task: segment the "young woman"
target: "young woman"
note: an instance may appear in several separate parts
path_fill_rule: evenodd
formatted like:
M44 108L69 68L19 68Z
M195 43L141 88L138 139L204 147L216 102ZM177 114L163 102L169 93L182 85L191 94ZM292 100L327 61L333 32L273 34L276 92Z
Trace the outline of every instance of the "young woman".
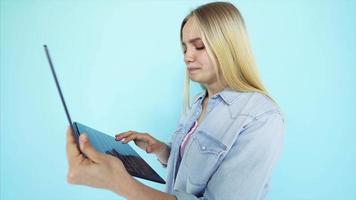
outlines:
M69 183L108 189L128 199L150 199L154 200L163 199L177 199L181 200L200 199L228 200L239 199L247 200L252 199L264 199L268 190L272 171L282 147L284 134L283 120L277 105L267 93L258 76L251 48L249 44L244 22L239 12L232 4L223 2L217 2L203 5L192 11L183 21L181 27L181 39L187 71L187 79L185 89L186 112L181 117L178 128L173 134L171 143L166 144L145 133L130 131L116 135L116 140L126 143L132 141L148 153L154 153L162 164L168 168L167 187L166 193L158 191L142 184L130 176L119 159L112 156L99 153L92 147L85 134L80 135L80 150L88 156L83 156L76 146L69 128L67 132L67 154L69 166L68 177ZM204 91L196 96L190 105L189 100L189 80L200 83Z

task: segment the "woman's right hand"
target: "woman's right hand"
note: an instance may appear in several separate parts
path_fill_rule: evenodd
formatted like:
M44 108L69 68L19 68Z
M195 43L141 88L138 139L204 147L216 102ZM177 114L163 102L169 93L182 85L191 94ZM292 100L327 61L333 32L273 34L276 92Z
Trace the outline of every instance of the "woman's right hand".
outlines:
M167 145L162 142L161 142L150 135L146 133L141 133L134 131L128 131L126 132L120 133L115 135L115 140L117 141L121 141L125 144L133 140L137 146L148 153L153 153L157 155L158 156L166 149Z

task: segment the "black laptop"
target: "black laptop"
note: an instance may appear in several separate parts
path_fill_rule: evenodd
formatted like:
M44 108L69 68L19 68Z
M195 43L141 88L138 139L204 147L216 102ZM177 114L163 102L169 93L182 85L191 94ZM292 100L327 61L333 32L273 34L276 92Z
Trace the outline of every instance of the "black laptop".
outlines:
M48 49L46 45L44 45L45 52L57 87L64 109L76 141L76 142L79 147L78 141L80 133L86 133L91 143L96 150L102 153L109 154L121 160L129 174L133 176L156 182L164 184L166 183L139 155L136 151L127 144L125 144L116 141L114 137L101 132L77 122L72 122L70 115L63 96L53 65Z

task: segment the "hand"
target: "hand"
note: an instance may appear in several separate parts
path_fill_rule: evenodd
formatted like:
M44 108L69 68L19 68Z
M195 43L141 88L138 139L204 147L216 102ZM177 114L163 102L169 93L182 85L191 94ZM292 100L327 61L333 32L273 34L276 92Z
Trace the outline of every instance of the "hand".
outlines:
M121 133L115 135L117 141L124 139L123 143L127 144L129 142L133 140L137 146L148 153L153 153L157 155L161 154L162 152L166 150L167 145L161 142L150 135L146 133L141 133L134 131L129 131Z
M100 153L94 149L90 143L88 138L85 134L81 134L79 138L79 144L81 152L79 150L75 142L74 137L70 128L67 128L67 144L66 146L68 163L69 167L68 172L67 181L72 184L85 185L93 187L100 188L108 189L117 193L120 195L125 196L127 195L130 189L130 183L134 183L134 179L129 175L124 166L122 162L118 159L110 155ZM86 155L85 157L83 153Z

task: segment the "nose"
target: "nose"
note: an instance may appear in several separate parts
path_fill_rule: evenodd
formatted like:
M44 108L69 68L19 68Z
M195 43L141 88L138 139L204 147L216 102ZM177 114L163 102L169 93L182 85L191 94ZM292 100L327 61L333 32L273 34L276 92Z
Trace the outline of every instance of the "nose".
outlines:
M194 61L194 56L192 51L188 50L186 50L184 57L184 61L186 64L190 63Z

